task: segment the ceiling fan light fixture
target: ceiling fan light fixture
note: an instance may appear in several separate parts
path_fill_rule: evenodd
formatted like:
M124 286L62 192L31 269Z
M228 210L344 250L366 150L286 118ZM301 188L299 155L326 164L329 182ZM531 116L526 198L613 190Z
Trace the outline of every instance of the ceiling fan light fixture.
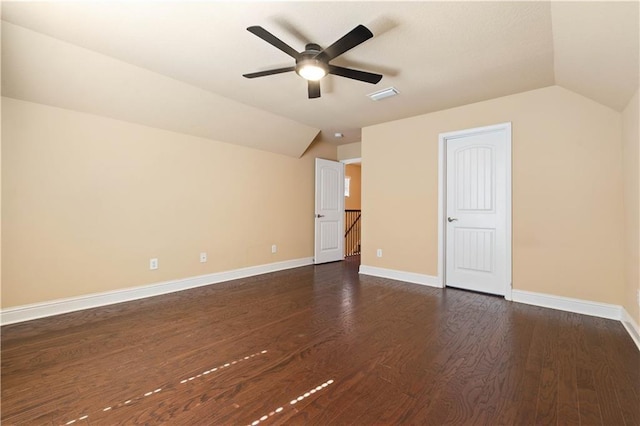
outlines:
M317 60L311 59L307 60L301 61L296 65L296 72L302 77L307 80L312 81L318 81L324 77L327 74L328 70L327 66L323 63Z

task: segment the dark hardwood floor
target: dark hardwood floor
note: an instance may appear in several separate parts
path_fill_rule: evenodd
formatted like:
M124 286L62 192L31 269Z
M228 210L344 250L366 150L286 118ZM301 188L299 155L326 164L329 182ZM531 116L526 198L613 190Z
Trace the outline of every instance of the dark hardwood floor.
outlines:
M344 262L300 268L163 296L2 327L2 424L98 424L259 425L292 424L477 424L496 425L571 424L640 425L640 353L619 322L507 302L500 298L451 289L444 290L358 275L356 258Z

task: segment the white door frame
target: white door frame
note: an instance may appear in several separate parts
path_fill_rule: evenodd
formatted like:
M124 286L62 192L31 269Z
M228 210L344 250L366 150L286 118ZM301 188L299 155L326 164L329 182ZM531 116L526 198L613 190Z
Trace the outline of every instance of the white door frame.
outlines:
M505 217L506 237L507 241L506 254L506 276L508 279L507 288L505 288L505 300L512 300L512 156L512 128L511 121L499 124L443 133L439 135L438 192L438 281L441 287L446 287L445 264L446 260L445 255L445 242L446 184L446 143L448 139L456 138L500 130L506 130L508 137L506 149L506 199L507 207Z
M340 162L344 163L345 165L350 164L358 164L362 163L362 158L360 157L354 157L356 158L352 158L340 160Z

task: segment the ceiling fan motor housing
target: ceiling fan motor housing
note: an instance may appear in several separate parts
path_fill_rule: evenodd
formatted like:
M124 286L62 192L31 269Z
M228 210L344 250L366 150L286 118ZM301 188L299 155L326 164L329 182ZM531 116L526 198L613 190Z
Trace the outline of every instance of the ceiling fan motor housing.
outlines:
M317 44L313 43L310 43L305 46L305 50L306 51L302 52L302 55L307 54L311 54L315 56L322 51L321 47Z

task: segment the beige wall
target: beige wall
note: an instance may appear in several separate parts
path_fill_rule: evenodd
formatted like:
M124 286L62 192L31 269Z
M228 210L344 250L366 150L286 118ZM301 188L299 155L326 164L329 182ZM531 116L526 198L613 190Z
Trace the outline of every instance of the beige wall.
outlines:
M2 243L1 245L2 237L2 199L3 197L0 190L0 307L2 307L3 300L1 291L2 287ZM2 170L2 136L1 138L2 130L2 106L0 101L0 189L2 186L2 174L4 173ZM2 45L1 41L2 27L2 22L0 19L0 46ZM0 56L0 81L2 81L1 74L1 68L2 70L1 61L1 54ZM0 18L2 13L2 5L0 2Z
M312 147L303 158L299 159L111 119L7 98L2 99L2 229L2 308L131 287L286 260L313 256L313 231L314 157L336 159L336 146L322 144ZM153 257L159 258L159 270L150 271L148 260ZM199 252L208 252L209 262L199 264ZM271 254L271 244L278 244L278 253Z
M640 113L638 91L634 96L622 114L623 154L625 217L626 255L626 270L625 302L623 306L636 322L636 324L640 324L640 310L638 306L637 295L640 290L640 252L639 248L640 228L640 176L639 172L640 154L639 117Z
M345 198L345 209L360 210L361 208L361 166L354 164L347 164L345 167L345 176L350 176L350 196Z
M623 252L623 205L621 159L621 114L558 86L554 86L483 102L370 127L364 129L362 146L363 174L362 209L368 213L363 216L362 264L437 276L438 156L438 133L512 121L513 141L512 155L513 161L513 288L620 305L624 299ZM409 221L399 219L398 209L414 214L415 220ZM374 251L381 247L385 256L377 258Z
M2 287L2 243L1 245L2 237L2 199L2 195L0 190L0 308L2 305L2 300L3 300L1 291ZM2 185L2 139L1 135L2 131L2 107L0 101L0 189ZM1 40L2 28L1 19L0 21L0 46L2 45ZM0 82L1 80L1 68L2 70L1 61L1 54L0 57ZM0 18L2 11L2 5L0 2Z
M338 160L342 161L343 160L353 159L361 157L361 142L354 143L342 145L337 146L337 152Z

